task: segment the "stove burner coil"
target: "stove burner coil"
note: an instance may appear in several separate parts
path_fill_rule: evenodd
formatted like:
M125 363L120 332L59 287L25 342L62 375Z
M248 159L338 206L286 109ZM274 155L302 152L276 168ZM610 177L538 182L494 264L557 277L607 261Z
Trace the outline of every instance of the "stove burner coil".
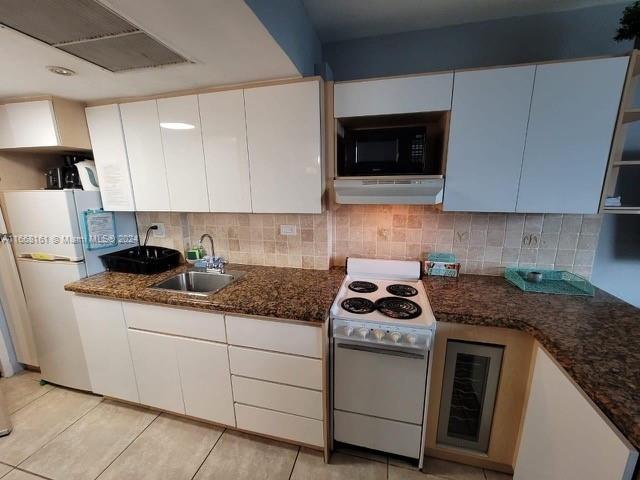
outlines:
M365 314L373 312L376 308L375 304L370 300L365 298L357 297L351 297L353 298L348 298L342 301L341 305L343 309L351 313L358 314Z
M418 317L422 312L421 307L416 303L408 299L396 297L383 297L376 301L375 308L383 314L391 318L405 320L409 320Z
M400 284L391 284L386 289L388 293L402 297L412 297L418 295L418 290L410 285Z
M370 293L374 292L379 288L375 284L370 282L364 281L354 281L349 284L348 288L353 291L359 293Z

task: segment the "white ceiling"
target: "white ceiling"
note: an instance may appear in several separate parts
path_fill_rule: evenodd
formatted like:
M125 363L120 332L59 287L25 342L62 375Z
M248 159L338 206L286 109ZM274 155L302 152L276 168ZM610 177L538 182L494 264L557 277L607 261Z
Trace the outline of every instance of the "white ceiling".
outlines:
M358 38L433 28L452 25L556 11L569 10L591 6L618 3L625 0L303 0L303 1L323 43Z
M1 67L0 98L48 94L86 101L118 97L141 96L208 86L296 76L300 76L298 70L246 4L241 0L101 0L105 5L195 63L114 73L108 71L0 25L0 63ZM51 73L44 68L48 65L60 65L76 71L78 75L71 77L62 77Z

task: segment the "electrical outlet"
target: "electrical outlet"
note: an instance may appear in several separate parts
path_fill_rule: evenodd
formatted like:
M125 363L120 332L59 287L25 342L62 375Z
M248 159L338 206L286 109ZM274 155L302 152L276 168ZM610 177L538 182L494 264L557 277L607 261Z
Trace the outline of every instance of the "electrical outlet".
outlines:
M165 238L165 227L164 223L152 223L151 226L155 225L158 227L157 230L152 230L152 236L156 238Z
M285 236L289 236L296 235L297 231L297 229L296 225L280 225L280 234Z

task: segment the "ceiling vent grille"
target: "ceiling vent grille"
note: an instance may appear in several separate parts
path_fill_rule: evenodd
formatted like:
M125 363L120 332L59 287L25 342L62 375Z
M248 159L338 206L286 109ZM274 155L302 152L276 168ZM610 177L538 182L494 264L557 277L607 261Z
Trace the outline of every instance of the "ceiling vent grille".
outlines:
M96 1L92 0L0 0L0 23L6 26L113 72L181 63L189 63L187 59L170 49Z

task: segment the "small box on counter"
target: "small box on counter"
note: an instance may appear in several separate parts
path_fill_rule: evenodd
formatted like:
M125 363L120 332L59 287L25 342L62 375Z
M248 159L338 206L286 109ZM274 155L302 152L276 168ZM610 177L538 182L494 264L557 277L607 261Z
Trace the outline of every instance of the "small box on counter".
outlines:
M426 260L424 262L424 274L432 276L459 277L458 276L460 269L460 263L437 262Z

